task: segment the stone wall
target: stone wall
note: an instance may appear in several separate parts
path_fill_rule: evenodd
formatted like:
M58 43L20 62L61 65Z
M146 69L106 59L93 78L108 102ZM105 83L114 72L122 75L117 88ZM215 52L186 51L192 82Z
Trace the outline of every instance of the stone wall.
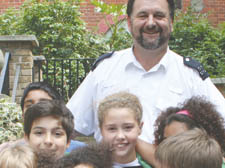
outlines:
M16 102L20 104L21 97L23 93L25 87L31 82L32 82L32 76L33 60L33 56L32 51L33 47L37 47L39 45L37 40L35 36L0 36L0 49L4 52L2 53L9 52L11 53L11 58L9 64L9 74L10 92L10 96L12 96L12 91L16 72L16 68L19 64L21 68L20 72L19 81L17 88L16 95Z

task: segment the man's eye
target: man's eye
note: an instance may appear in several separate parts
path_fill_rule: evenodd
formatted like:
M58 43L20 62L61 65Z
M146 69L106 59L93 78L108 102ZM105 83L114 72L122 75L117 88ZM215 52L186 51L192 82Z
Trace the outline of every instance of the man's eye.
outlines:
M163 14L155 14L154 17L160 19L164 18L166 16Z
M137 16L142 19L149 17L148 16L144 14L142 15Z

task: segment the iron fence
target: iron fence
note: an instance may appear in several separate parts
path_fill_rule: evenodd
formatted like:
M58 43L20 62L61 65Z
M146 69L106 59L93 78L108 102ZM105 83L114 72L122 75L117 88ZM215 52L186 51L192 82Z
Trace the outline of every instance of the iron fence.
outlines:
M42 64L38 64L38 79L40 82L41 78L41 71L43 80L48 82L49 83L58 90L65 100L66 101L71 97L80 84L89 72L93 63L94 63L95 59L93 58L84 58L80 59L49 59L44 62L46 63L41 65L43 66L39 66Z

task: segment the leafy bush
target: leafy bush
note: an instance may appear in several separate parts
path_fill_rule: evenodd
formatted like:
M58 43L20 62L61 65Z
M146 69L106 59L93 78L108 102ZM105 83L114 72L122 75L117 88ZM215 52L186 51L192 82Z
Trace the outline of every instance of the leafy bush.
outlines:
M125 15L126 13L126 5L124 4L108 4L98 0L91 0L91 2L95 7L96 11L97 11L103 14L105 24L108 26L109 30L107 31L111 31L111 36L109 37L104 36L106 35L102 35L102 44L106 44L105 45L109 51L115 51L123 49L128 48L132 45L132 39L130 33L127 31L125 26L121 24L124 22L120 20L120 16ZM114 24L109 23L107 16L111 16L112 20Z
M210 73L211 77L225 76L225 48L224 43L225 45L225 37L223 32L225 31L225 26L222 31L216 28L212 27L207 19L207 15L205 14L196 13L191 9L189 9L185 12L177 11L176 15L176 19L173 26L174 29L169 44L170 48L181 55L186 56L190 56L200 61L204 66L206 70Z
M0 99L0 139L0 144L7 141L15 140L23 136L23 126L21 122L22 120L22 112L20 108L16 103L12 103L10 97L5 96L5 97Z
M21 7L20 11L15 11L13 16L13 9L1 15L0 20L0 35L9 35L16 34L20 35L25 34L32 34L36 36L39 42L40 46L38 49L34 50L34 54L43 55L47 58L68 58L97 57L106 51L104 45L100 44L100 40L98 36L90 33L86 30L84 21L80 19L79 0L72 0L66 1L56 0L52 1L46 0L42 0L40 3L39 0L29 0L24 3Z

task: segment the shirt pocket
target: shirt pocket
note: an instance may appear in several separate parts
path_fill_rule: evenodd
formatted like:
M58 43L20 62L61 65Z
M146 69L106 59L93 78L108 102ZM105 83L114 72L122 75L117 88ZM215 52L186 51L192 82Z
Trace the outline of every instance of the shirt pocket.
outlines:
M176 87L170 87L168 88L162 89L160 93L157 97L156 103L155 106L156 110L157 108L158 113L160 113L165 110L169 107L175 107L179 105L177 104L183 103L183 102L185 99L184 94L184 90L182 88Z
M103 99L107 96L111 95L111 94L120 92L121 91L126 91L128 90L124 87L123 86L122 84L117 81L112 80L109 80L105 81L101 81L101 83L99 83L98 91L97 96L98 94L97 99L101 101Z

